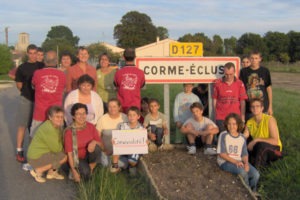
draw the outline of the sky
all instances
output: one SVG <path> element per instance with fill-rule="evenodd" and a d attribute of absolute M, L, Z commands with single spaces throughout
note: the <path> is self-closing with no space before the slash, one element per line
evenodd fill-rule
<path fill-rule="evenodd" d="M 134 11 L 147 14 L 152 19 L 152 23 L 156 26 L 162 26 L 168 29 L 170 38 L 176 40 L 184 34 L 202 32 L 210 38 L 217 33 L 223 38 L 228 38 L 232 36 L 239 38 L 242 34 L 250 32 L 259 34 L 262 36 L 269 31 L 276 31 L 286 33 L 292 30 L 300 33 L 300 0 L 254 0 L 250 1 L 234 0 L 126 0 L 112 0 L 108 1 L 96 0 L 0 0 L 0 43 L 5 43 L 5 34 L 4 29 L 8 26 L 8 35 L 9 45 L 16 45 L 19 33 L 24 32 L 29 33 L 30 37 L 30 42 L 40 46 L 45 39 L 48 32 L 52 26 L 63 25 L 68 27 L 72 30 L 73 34 L 80 38 L 79 45 L 86 45 L 97 42 L 106 42 L 115 45 L 116 41 L 113 37 L 113 30 L 127 12 Z"/>

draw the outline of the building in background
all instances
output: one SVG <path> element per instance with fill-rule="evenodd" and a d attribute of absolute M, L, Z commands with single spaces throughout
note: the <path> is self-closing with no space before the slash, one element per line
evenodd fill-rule
<path fill-rule="evenodd" d="M 22 33 L 20 33 L 18 37 L 18 41 L 16 45 L 15 46 L 15 50 L 21 52 L 26 52 L 26 50 L 29 44 L 29 34 L 24 32 Z"/>

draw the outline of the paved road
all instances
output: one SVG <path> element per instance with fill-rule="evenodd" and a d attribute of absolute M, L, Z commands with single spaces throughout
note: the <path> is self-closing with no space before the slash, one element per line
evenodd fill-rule
<path fill-rule="evenodd" d="M 75 188 L 73 183 L 68 180 L 58 181 L 60 180 L 47 180 L 47 182 L 42 184 L 34 181 L 30 174 L 22 169 L 20 164 L 15 159 L 15 150 L 16 132 L 17 128 L 15 122 L 16 116 L 18 112 L 18 107 L 17 105 L 19 94 L 16 88 L 12 84 L 11 87 L 0 87 L 0 164 L 0 199 L 3 200 L 51 200 L 56 200 L 75 199 Z M 28 144 L 28 133 L 25 143 Z"/>

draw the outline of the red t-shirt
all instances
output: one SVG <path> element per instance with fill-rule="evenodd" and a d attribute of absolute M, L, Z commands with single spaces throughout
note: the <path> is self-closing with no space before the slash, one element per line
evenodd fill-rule
<path fill-rule="evenodd" d="M 140 89 L 144 86 L 145 82 L 145 76 L 143 71 L 134 66 L 126 66 L 121 69 L 117 71 L 114 78 L 114 82 L 118 90 L 117 96 L 119 100 L 120 101 L 124 112 L 126 112 L 129 107 L 134 106 L 138 107 L 140 110 L 141 104 L 140 105 L 141 100 Z"/>
<path fill-rule="evenodd" d="M 99 142 L 101 142 L 98 131 L 96 130 L 95 126 L 88 122 L 86 122 L 86 128 L 83 130 L 78 130 L 76 131 L 77 135 L 77 141 L 78 151 L 78 155 L 79 159 L 84 159 L 86 156 L 88 144 L 93 140 L 95 140 Z M 65 151 L 66 153 L 71 152 L 72 152 L 73 148 L 72 135 L 72 129 L 67 129 L 64 136 L 64 145 Z"/>
<path fill-rule="evenodd" d="M 76 64 L 69 68 L 68 67 L 67 74 L 67 92 L 69 92 L 78 88 L 77 86 L 77 82 L 80 76 L 85 75 L 83 74 L 87 74 L 92 78 L 93 78 L 95 82 L 93 90 L 96 91 L 97 79 L 96 70 L 97 69 L 92 66 L 87 64 L 86 66 L 86 70 L 85 72 L 80 68 L 79 64 Z"/>
<path fill-rule="evenodd" d="M 63 100 L 63 93 L 65 89 L 66 84 L 66 80 L 65 75 L 63 72 L 55 68 L 46 68 L 35 71 L 32 80 L 32 85 L 34 85 L 35 93 L 35 101 L 34 108 L 33 119 L 39 121 L 45 121 L 47 118 L 47 110 L 48 110 L 50 106 L 55 105 L 62 106 Z"/>
<path fill-rule="evenodd" d="M 224 120 L 227 115 L 232 112 L 240 115 L 241 113 L 240 106 L 240 102 L 241 100 L 245 100 L 248 98 L 245 89 L 243 82 L 241 80 L 237 79 L 230 85 L 223 81 L 222 77 L 221 79 L 216 79 L 214 86 L 214 92 L 212 97 L 217 100 L 216 103 L 216 120 Z"/>

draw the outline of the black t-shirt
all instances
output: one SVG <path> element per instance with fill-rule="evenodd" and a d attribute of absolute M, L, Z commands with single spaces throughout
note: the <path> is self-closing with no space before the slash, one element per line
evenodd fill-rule
<path fill-rule="evenodd" d="M 33 63 L 25 62 L 19 66 L 17 70 L 16 75 L 15 81 L 18 82 L 22 82 L 21 95 L 22 96 L 23 96 L 29 100 L 32 101 L 34 101 L 34 91 L 31 83 L 34 72 L 35 71 L 38 69 L 39 69 L 43 68 L 44 64 L 42 63 L 37 62 Z"/>
<path fill-rule="evenodd" d="M 264 104 L 264 112 L 267 112 L 269 107 L 269 100 L 267 92 L 267 87 L 272 86 L 270 73 L 268 69 L 264 67 L 259 67 L 258 69 L 254 70 L 249 67 L 245 68 L 243 68 L 240 73 L 240 78 L 243 82 L 245 86 L 246 92 L 247 90 L 248 99 L 246 102 L 246 111 L 247 113 L 251 113 L 250 108 L 249 101 L 254 98 L 260 98 L 263 100 Z"/>

